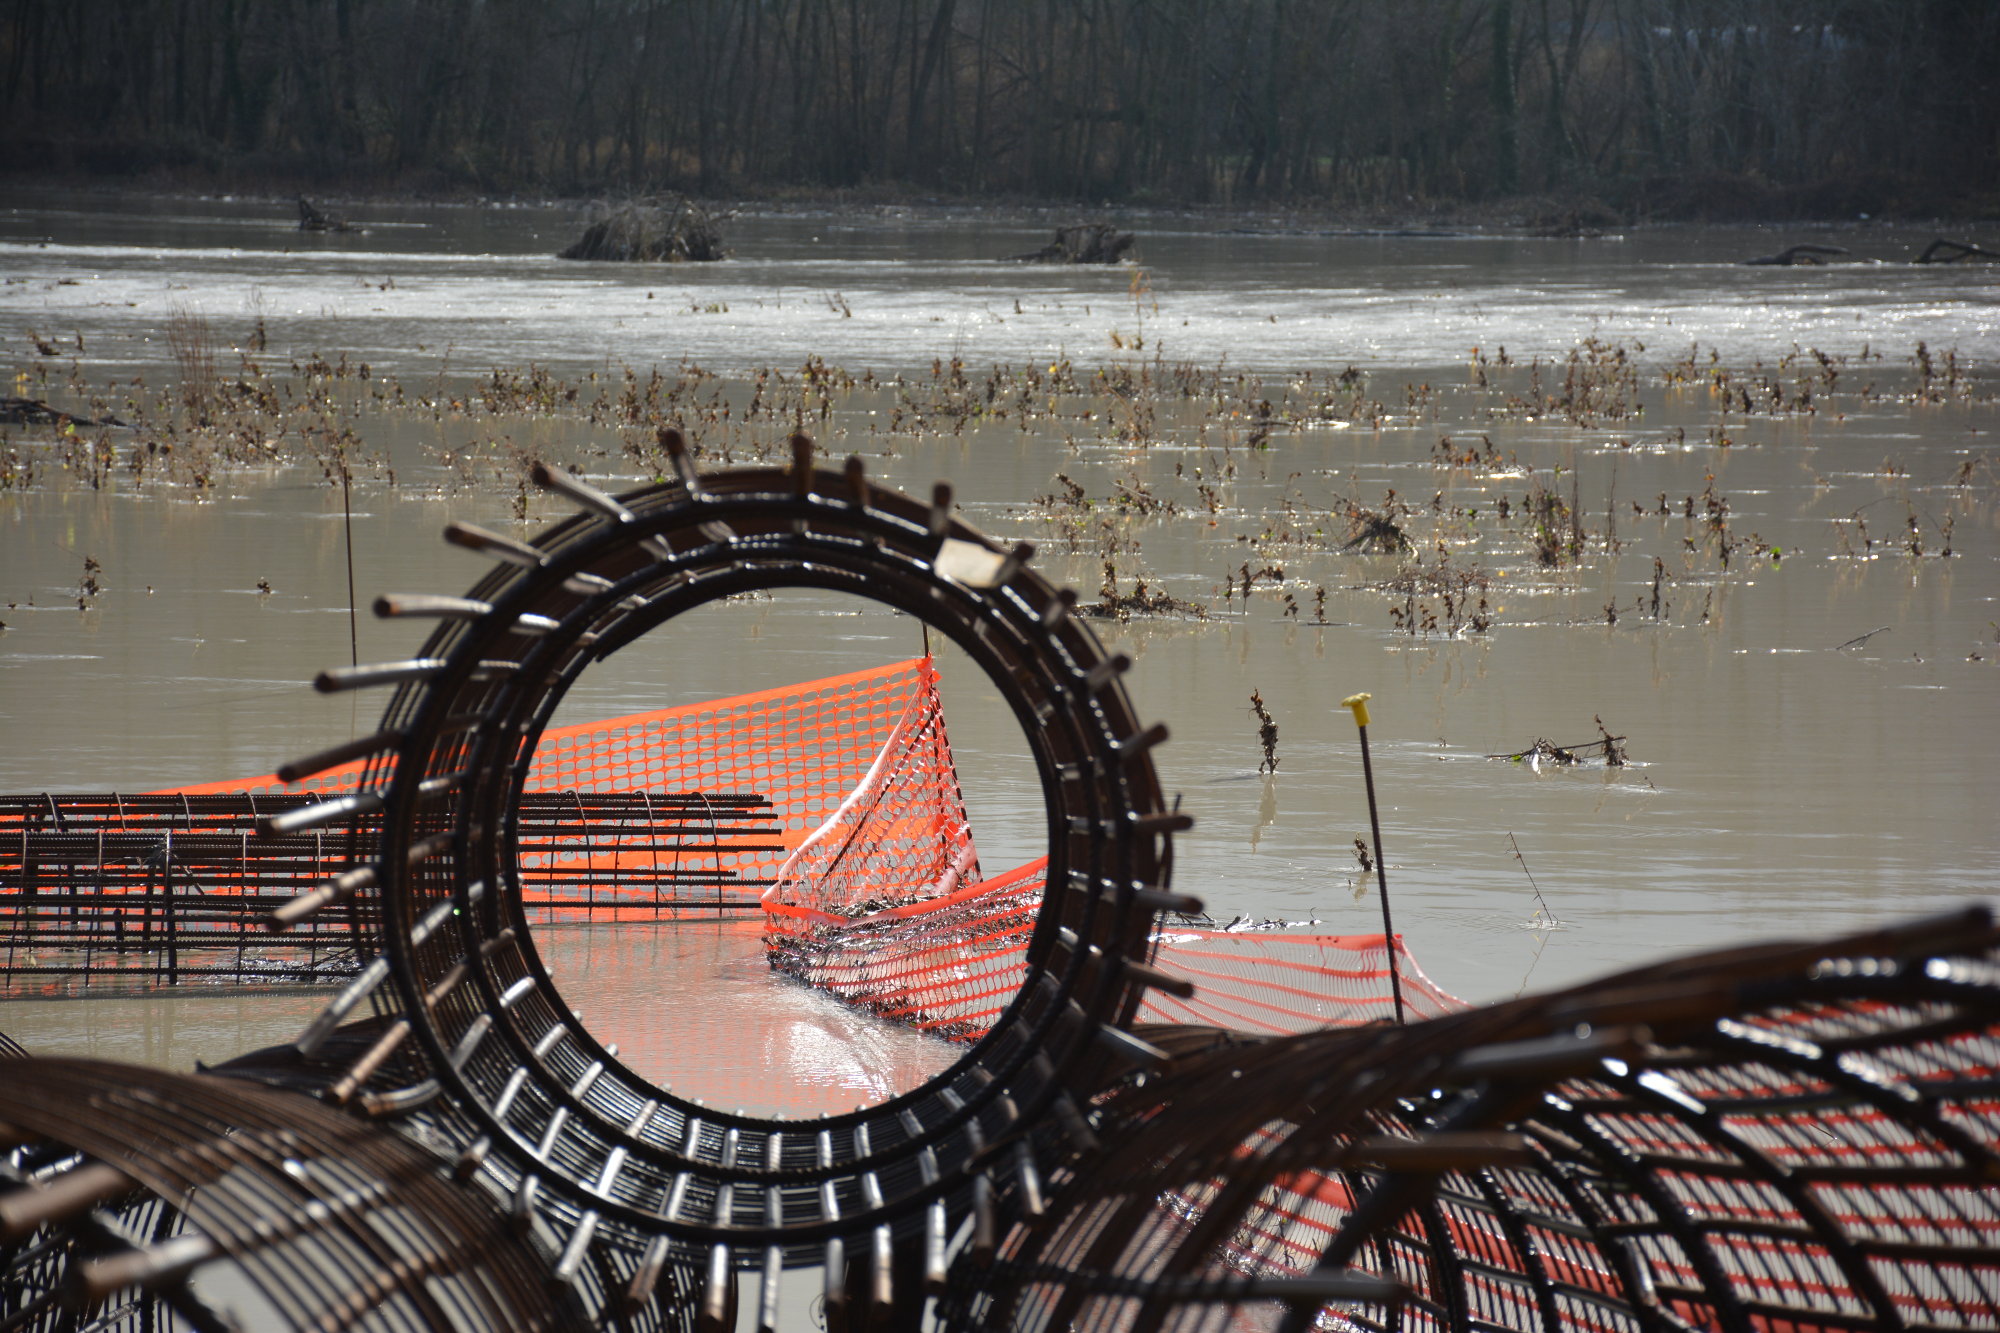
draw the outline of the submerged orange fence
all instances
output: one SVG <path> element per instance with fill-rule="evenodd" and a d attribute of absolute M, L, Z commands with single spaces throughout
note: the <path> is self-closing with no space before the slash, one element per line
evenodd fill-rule
<path fill-rule="evenodd" d="M 952 758 L 934 672 L 925 663 L 905 709 L 864 778 L 827 821 L 801 843 L 763 896 L 768 954 L 774 966 L 841 999 L 936 1035 L 974 1041 L 991 1028 L 1019 987 L 1045 884 L 1046 857 L 983 881 Z M 1155 942 L 1155 966 L 1196 984 L 1191 999 L 1150 991 L 1139 1015 L 1143 1022 L 1202 1024 L 1250 1032 L 1279 1033 L 1379 1021 L 1393 1016 L 1389 952 L 1381 935 L 1343 936 L 1215 930 L 1191 926 L 1162 932 Z M 1398 940 L 1396 965 L 1409 1014 L 1427 1018 L 1463 1006 L 1424 976 Z"/>
<path fill-rule="evenodd" d="M 766 893 L 767 941 L 774 966 L 850 1003 L 934 1034 L 968 1042 L 987 1032 L 1018 991 L 1045 883 L 1045 857 L 983 882 L 938 896 L 848 918 L 784 902 Z M 1154 966 L 1195 983 L 1195 995 L 1184 999 L 1159 990 L 1148 991 L 1138 1015 L 1139 1022 L 1207 1025 L 1254 1033 L 1288 1033 L 1392 1019 L 1389 952 L 1380 934 L 1348 936 L 1233 931 L 1177 926 L 1156 936 Z M 1464 1006 L 1423 973 L 1398 937 L 1395 962 L 1407 1012 L 1414 1018 L 1433 1017 Z"/>

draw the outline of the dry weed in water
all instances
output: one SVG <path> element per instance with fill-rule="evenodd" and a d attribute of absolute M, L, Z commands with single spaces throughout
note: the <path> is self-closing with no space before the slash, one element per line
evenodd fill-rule
<path fill-rule="evenodd" d="M 178 371 L 181 400 L 192 420 L 198 424 L 202 422 L 216 386 L 215 351 L 213 333 L 205 317 L 183 305 L 175 304 L 170 309 L 165 328 L 165 339 Z"/>
<path fill-rule="evenodd" d="M 1251 707 L 1259 723 L 1259 740 L 1263 753 L 1258 772 L 1275 774 L 1279 763 L 1277 751 L 1278 728 L 1259 691 L 1253 689 L 1250 698 Z"/>

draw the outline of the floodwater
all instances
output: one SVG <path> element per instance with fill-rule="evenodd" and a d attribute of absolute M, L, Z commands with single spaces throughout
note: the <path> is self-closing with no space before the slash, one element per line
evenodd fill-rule
<path fill-rule="evenodd" d="M 228 345 L 264 321 L 269 362 L 343 354 L 418 392 L 448 396 L 497 369 L 537 365 L 570 379 L 694 363 L 731 377 L 817 358 L 856 373 L 927 375 L 937 358 L 967 365 L 1198 366 L 1257 372 L 1276 396 L 1292 373 L 1358 369 L 1392 418 L 1275 429 L 1259 445 L 1247 420 L 1169 403 L 1140 443 L 1099 420 L 978 422 L 941 438 L 892 433 L 887 390 L 838 399 L 818 438 L 912 492 L 948 478 L 977 527 L 1041 545 L 1040 568 L 1090 594 L 1101 580 L 1101 518 L 1115 516 L 1118 573 L 1207 606 L 1209 619 L 1144 618 L 1099 629 L 1136 659 L 1129 690 L 1175 737 L 1155 754 L 1164 783 L 1198 824 L 1177 846 L 1176 887 L 1205 897 L 1214 915 L 1310 921 L 1331 932 L 1379 931 L 1382 907 L 1353 850 L 1369 828 L 1355 729 L 1339 699 L 1366 690 L 1394 923 L 1438 983 L 1475 1002 L 1754 938 L 1843 932 L 1989 895 L 2000 878 L 2000 409 L 2000 290 L 1992 267 L 1908 265 L 1931 233 L 1867 227 L 1812 234 L 1857 256 L 1824 269 L 1741 266 L 1800 237 L 1756 230 L 1648 231 L 1590 241 L 1232 234 L 1183 218 L 1139 219 L 1139 264 L 1100 271 L 996 263 L 1045 239 L 1047 221 L 965 212 L 745 215 L 728 224 L 735 259 L 702 268 L 573 265 L 549 257 L 579 226 L 565 209 L 358 208 L 366 233 L 305 238 L 268 202 L 17 197 L 0 216 L 0 346 L 15 392 L 59 401 L 72 359 L 90 389 L 173 374 L 164 328 L 176 311 L 202 315 Z M 131 791 L 249 774 L 372 728 L 371 701 L 314 695 L 304 683 L 323 666 L 407 655 L 421 630 L 350 618 L 341 496 L 313 466 L 225 473 L 212 500 L 120 481 L 0 493 L 0 791 Z M 751 925 L 562 928 L 539 936 L 567 998 L 639 1068 L 716 1104 L 803 1114 L 875 1099 L 951 1059 L 951 1050 L 807 997 L 763 968 Z M 582 456 L 607 488 L 642 480 L 614 430 L 563 417 L 474 419 L 383 410 L 363 421 L 364 439 L 397 469 L 356 484 L 352 517 L 355 593 L 463 590 L 484 565 L 436 536 L 451 518 L 519 531 L 562 514 L 537 496 L 517 524 L 512 485 L 471 484 L 438 454 L 471 439 Z M 702 633 L 665 633 L 634 668 L 581 685 L 574 706 L 618 713 L 910 657 L 921 631 L 887 612 L 783 598 L 720 609 Z M 29 1047 L 187 1065 L 294 1036 L 312 996 L 0 1002 L 0 1026 Z M 1405 633 L 1381 587 L 1402 561 L 1345 549 L 1341 497 L 1376 508 L 1393 487 L 1426 557 L 1437 539 L 1488 573 L 1489 631 Z M 1041 814 L 1013 723 L 946 663 L 950 727 L 988 874 L 1036 854 Z M 1626 349 L 1643 413 L 1583 427 L 1473 387 L 1472 348 L 1517 364 L 1492 376 L 1511 393 L 1588 338 Z M 1740 370 L 1816 348 L 1844 367 L 1817 411 L 1721 415 L 1718 396 L 1661 380 L 1693 345 Z M 1576 503 L 1590 536 L 1582 562 L 1549 569 L 1495 512 L 1540 485 Z M 1556 767 L 1486 757 L 1598 739 L 1598 719 L 1624 742 L 1630 765 Z M 1909 402 L 1917 343 L 1969 370 L 1962 391 Z M 1261 774 L 1253 688 L 1278 723 L 1278 770 Z M 1179 512 L 1117 518 L 1120 485 L 1173 499 Z M 1094 500 L 1088 513 L 1039 505 L 1060 472 Z M 1722 564 L 1705 520 L 1709 494 L 1725 500 L 1732 559 Z M 1223 589 L 1242 565 L 1282 565 L 1246 602 Z M 102 591 L 77 608 L 85 556 L 100 562 Z M 1483 458 L 1441 467 L 1439 437 Z"/>

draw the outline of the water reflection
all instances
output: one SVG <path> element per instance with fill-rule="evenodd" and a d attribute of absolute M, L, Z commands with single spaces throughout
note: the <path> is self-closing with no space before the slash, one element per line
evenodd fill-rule
<path fill-rule="evenodd" d="M 563 997 L 599 1039 L 618 1043 L 620 1058 L 639 1075 L 707 1105 L 765 1115 L 795 1117 L 838 1112 L 881 1101 L 916 1086 L 957 1058 L 962 1049 L 854 1008 L 771 971 L 764 958 L 761 919 L 740 918 L 718 922 L 583 924 L 536 928 L 535 941 Z"/>

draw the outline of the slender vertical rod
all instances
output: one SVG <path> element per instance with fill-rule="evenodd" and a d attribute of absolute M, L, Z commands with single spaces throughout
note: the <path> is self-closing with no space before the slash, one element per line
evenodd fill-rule
<path fill-rule="evenodd" d="M 1406 1022 L 1395 936 L 1386 881 L 1386 863 L 1383 855 L 1379 816 L 1368 737 L 1369 715 L 1366 702 L 1372 697 L 1365 692 L 1344 699 L 1341 706 L 1351 710 L 1357 726 L 1368 801 L 1376 871 L 1388 955 L 1394 1012 L 1399 1026 Z"/>
<path fill-rule="evenodd" d="M 358 631 L 355 590 L 350 483 L 350 476 L 344 444 L 339 455 L 340 472 L 343 495 L 343 510 L 347 582 L 349 598 L 351 664 L 358 666 Z"/>

